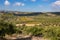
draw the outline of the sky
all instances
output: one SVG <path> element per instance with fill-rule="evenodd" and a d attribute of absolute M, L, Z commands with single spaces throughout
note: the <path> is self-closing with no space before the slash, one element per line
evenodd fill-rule
<path fill-rule="evenodd" d="M 60 12 L 60 0 L 0 0 L 0 12 L 1 10 L 10 11 L 15 11 L 28 12 Z"/>

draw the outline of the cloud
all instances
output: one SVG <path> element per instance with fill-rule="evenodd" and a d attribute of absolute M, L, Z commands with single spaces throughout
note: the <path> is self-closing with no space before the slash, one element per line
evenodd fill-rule
<path fill-rule="evenodd" d="M 60 11 L 60 0 L 58 0 L 56 1 L 51 4 L 52 10 L 56 11 Z"/>
<path fill-rule="evenodd" d="M 10 2 L 7 0 L 5 0 L 5 3 L 3 3 L 7 6 L 10 5 Z"/>
<path fill-rule="evenodd" d="M 36 0 L 31 0 L 32 2 L 36 2 Z"/>
<path fill-rule="evenodd" d="M 17 2 L 13 5 L 18 6 L 24 6 L 25 4 L 21 2 Z"/>
<path fill-rule="evenodd" d="M 52 3 L 52 6 L 58 6 L 59 8 L 60 4 L 60 1 L 56 1 Z"/>

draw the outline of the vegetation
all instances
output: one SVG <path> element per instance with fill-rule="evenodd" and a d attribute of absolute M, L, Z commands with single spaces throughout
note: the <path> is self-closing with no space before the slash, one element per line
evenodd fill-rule
<path fill-rule="evenodd" d="M 4 38 L 5 35 L 8 34 L 6 35 L 11 35 L 15 33 L 16 33 L 16 29 L 14 25 L 9 23 L 3 22 L 4 21 L 0 22 L 0 37 Z"/>
<path fill-rule="evenodd" d="M 15 33 L 18 34 L 18 33 L 21 34 L 29 35 L 31 33 L 32 36 L 37 36 L 46 38 L 50 38 L 52 40 L 60 40 L 60 15 L 58 15 L 52 14 L 56 16 L 50 16 L 52 15 L 46 16 L 48 15 L 44 13 L 44 14 L 37 15 L 33 16 L 17 16 L 13 14 L 9 13 L 6 14 L 2 13 L 4 14 L 0 14 L 0 37 L 4 37 L 6 33 L 7 34 L 10 35 Z M 36 25 L 32 27 L 33 26 L 22 26 L 16 27 L 16 24 L 21 24 L 19 23 L 25 24 L 23 23 L 27 24 L 25 23 L 34 24 L 39 24 L 37 23 L 41 24 L 38 26 Z"/>

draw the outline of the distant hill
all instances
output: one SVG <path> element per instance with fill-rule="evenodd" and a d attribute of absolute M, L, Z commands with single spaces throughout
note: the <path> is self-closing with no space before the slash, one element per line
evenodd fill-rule
<path fill-rule="evenodd" d="M 42 15 L 42 14 L 50 16 L 48 15 L 52 16 L 51 15 L 53 16 L 56 15 L 60 15 L 60 12 L 45 12 L 47 13 L 38 12 L 26 13 L 22 13 L 24 12 L 18 14 L 14 13 L 14 15 L 21 16 L 31 16 Z"/>
<path fill-rule="evenodd" d="M 15 14 L 13 15 L 22 16 L 34 16 L 39 15 L 44 13 L 38 12 L 34 12 L 32 13 L 25 13 Z"/>
<path fill-rule="evenodd" d="M 52 14 L 60 15 L 60 12 L 52 12 Z"/>
<path fill-rule="evenodd" d="M 46 15 L 51 15 L 49 16 L 54 15 L 60 15 L 60 12 L 44 12 L 46 13 L 42 12 L 24 12 L 12 11 L 0 11 L 0 13 L 11 13 L 17 16 L 34 16 L 43 14 Z"/>

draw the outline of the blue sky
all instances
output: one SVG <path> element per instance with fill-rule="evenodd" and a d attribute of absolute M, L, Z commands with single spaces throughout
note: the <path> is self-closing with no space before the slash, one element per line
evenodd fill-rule
<path fill-rule="evenodd" d="M 11 11 L 16 11 L 29 12 L 60 12 L 60 0 L 0 0 L 0 10 L 4 10 L 8 11 L 6 10 Z"/>

